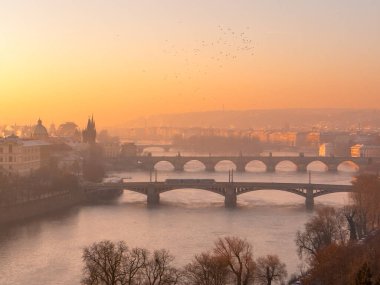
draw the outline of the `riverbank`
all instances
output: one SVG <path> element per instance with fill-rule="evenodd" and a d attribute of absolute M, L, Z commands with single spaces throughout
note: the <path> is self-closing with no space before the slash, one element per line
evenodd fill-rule
<path fill-rule="evenodd" d="M 81 193 L 75 193 L 69 192 L 60 192 L 47 195 L 41 198 L 20 203 L 8 206 L 0 207 L 0 227 L 8 225 L 13 223 L 25 221 L 29 219 L 47 214 L 58 211 L 66 209 L 79 204 L 85 201 L 85 196 Z"/>
<path fill-rule="evenodd" d="M 119 197 L 123 191 L 119 189 L 112 191 L 108 191 L 104 193 L 86 193 L 83 189 L 78 191 L 69 191 L 50 193 L 46 194 L 39 198 L 25 201 L 7 206 L 0 207 L 0 227 L 9 225 L 13 223 L 22 222 L 37 217 L 67 209 L 77 205 L 88 204 L 88 203 L 93 204 L 103 203 L 106 201 Z"/>

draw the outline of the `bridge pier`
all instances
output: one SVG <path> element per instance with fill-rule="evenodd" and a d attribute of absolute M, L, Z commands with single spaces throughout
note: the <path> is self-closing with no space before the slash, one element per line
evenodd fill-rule
<path fill-rule="evenodd" d="M 236 165 L 236 171 L 239 172 L 245 172 L 245 164 L 242 162 L 238 163 Z"/>
<path fill-rule="evenodd" d="M 297 167 L 297 171 L 300 172 L 307 172 L 307 165 L 305 164 L 298 164 Z"/>
<path fill-rule="evenodd" d="M 159 205 L 160 197 L 159 190 L 154 187 L 155 186 L 149 186 L 147 190 L 147 206 L 150 207 L 155 207 Z"/>
<path fill-rule="evenodd" d="M 338 170 L 338 165 L 334 164 L 330 164 L 329 166 L 328 164 L 328 172 L 337 172 Z"/>
<path fill-rule="evenodd" d="M 228 187 L 227 189 L 226 187 L 225 198 L 225 207 L 228 208 L 232 208 L 230 209 L 236 208 L 237 204 L 237 196 L 235 187 Z"/>
<path fill-rule="evenodd" d="M 183 172 L 184 170 L 184 164 L 180 163 L 175 163 L 174 166 L 174 170 L 179 172 Z"/>
<path fill-rule="evenodd" d="M 306 198 L 305 202 L 306 210 L 311 211 L 314 209 L 314 199 L 313 190 L 312 188 L 308 188 L 306 191 Z"/>
<path fill-rule="evenodd" d="M 275 171 L 275 164 L 267 164 L 266 167 L 266 171 L 272 173 L 276 172 Z"/>
<path fill-rule="evenodd" d="M 215 167 L 214 163 L 208 162 L 210 163 L 204 163 L 205 167 L 205 170 L 208 172 L 215 172 Z"/>
<path fill-rule="evenodd" d="M 154 163 L 144 163 L 146 164 L 142 164 L 140 168 L 143 170 L 148 171 L 154 171 L 155 167 L 154 169 Z"/>

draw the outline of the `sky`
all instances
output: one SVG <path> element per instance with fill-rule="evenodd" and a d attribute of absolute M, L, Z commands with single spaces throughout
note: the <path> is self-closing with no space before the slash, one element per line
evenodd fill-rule
<path fill-rule="evenodd" d="M 380 108 L 380 1 L 374 0 L 206 0 L 0 0 L 0 123 L 34 123 L 40 117 L 46 122 L 76 121 L 85 123 L 89 115 L 93 114 L 101 126 L 120 125 L 137 117 L 159 114 L 216 110 L 233 110 L 287 108 Z"/>

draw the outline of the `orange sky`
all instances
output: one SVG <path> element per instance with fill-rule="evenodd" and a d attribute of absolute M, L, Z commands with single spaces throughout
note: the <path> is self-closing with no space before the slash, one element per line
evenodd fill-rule
<path fill-rule="evenodd" d="M 41 0 L 37 1 L 19 0 L 3 0 L 0 15 L 0 123 L 34 123 L 39 116 L 47 123 L 72 120 L 81 123 L 93 112 L 99 124 L 104 126 L 119 124 L 135 117 L 161 113 L 230 109 L 281 108 L 318 108 L 322 107 L 357 108 L 380 108 L 380 1 L 323 1 L 302 1 L 298 0 L 276 1 L 220 0 L 200 1 L 153 0 L 77 1 Z"/>

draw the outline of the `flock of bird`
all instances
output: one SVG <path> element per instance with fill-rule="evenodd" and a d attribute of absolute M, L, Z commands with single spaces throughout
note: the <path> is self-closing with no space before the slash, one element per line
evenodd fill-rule
<path fill-rule="evenodd" d="M 176 44 L 170 44 L 169 40 L 164 41 L 166 45 L 163 51 L 164 53 L 175 57 L 181 57 L 186 63 L 190 63 L 193 59 L 195 62 L 197 57 L 202 56 L 203 60 L 207 59 L 220 65 L 222 65 L 225 60 L 237 60 L 242 57 L 246 57 L 246 55 L 253 56 L 254 54 L 254 48 L 253 41 L 248 36 L 249 27 L 247 27 L 245 32 L 237 32 L 230 28 L 219 25 L 218 30 L 219 33 L 216 38 L 204 40 L 206 39 L 195 41 L 194 44 L 185 47 L 181 47 Z"/>
<path fill-rule="evenodd" d="M 250 27 L 246 27 L 244 31 L 238 32 L 229 27 L 217 26 L 217 32 L 215 37 L 207 39 L 203 39 L 195 41 L 190 44 L 186 42 L 186 46 L 176 43 L 172 43 L 168 40 L 165 40 L 164 47 L 161 51 L 167 56 L 173 57 L 180 65 L 169 73 L 164 75 L 164 79 L 171 77 L 178 80 L 190 79 L 195 76 L 204 76 L 211 72 L 215 72 L 216 69 L 230 68 L 232 62 L 247 61 L 248 57 L 254 56 L 254 45 L 252 39 L 249 38 Z"/>
<path fill-rule="evenodd" d="M 249 37 L 250 31 L 250 27 L 246 27 L 243 31 L 237 31 L 229 27 L 218 25 L 214 35 L 206 39 L 202 38 L 195 41 L 182 43 L 165 40 L 163 45 L 162 52 L 168 60 L 168 64 L 165 68 L 166 70 L 163 74 L 163 80 L 167 80 L 178 85 L 178 95 L 182 95 L 183 91 L 190 92 L 194 94 L 198 93 L 201 89 L 199 82 L 209 75 L 212 76 L 217 72 L 231 71 L 234 65 L 238 63 L 244 63 L 248 62 L 250 58 L 254 56 L 254 47 L 253 40 Z M 188 90 L 189 86 L 185 89 L 184 83 L 191 86 L 192 90 Z"/>

